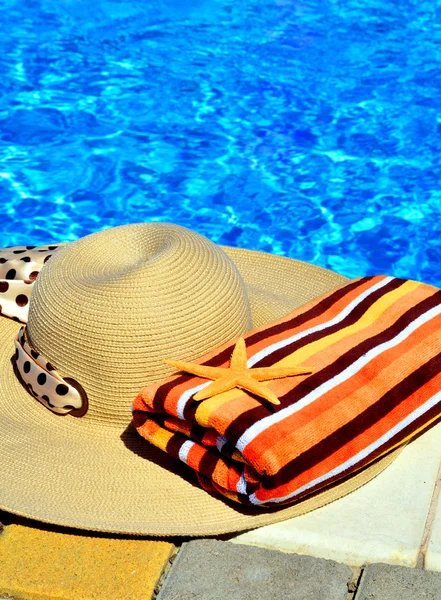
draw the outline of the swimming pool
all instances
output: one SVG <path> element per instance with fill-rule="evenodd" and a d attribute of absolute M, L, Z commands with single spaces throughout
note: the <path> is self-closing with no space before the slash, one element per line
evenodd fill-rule
<path fill-rule="evenodd" d="M 94 0 L 92 14 L 87 0 L 0 0 L 0 20 L 6 31 L 0 41 L 0 246 L 72 240 L 102 228 L 132 222 L 158 220 L 189 226 L 219 243 L 253 248 L 307 260 L 350 276 L 384 273 L 418 279 L 441 286 L 441 137 L 441 7 L 430 1 L 317 0 L 159 0 L 150 7 L 142 0 Z"/>

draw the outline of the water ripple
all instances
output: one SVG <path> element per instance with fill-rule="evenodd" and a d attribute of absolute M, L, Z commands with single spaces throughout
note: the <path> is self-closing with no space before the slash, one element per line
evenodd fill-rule
<path fill-rule="evenodd" d="M 92 12 L 86 0 L 0 0 L 0 22 L 9 24 L 0 45 L 0 245 L 40 243 L 70 240 L 111 225 L 148 220 L 173 221 L 198 230 L 217 242 L 255 248 L 315 262 L 351 276 L 382 272 L 441 284 L 440 107 L 441 9 L 435 2 L 406 0 L 398 5 L 386 1 L 250 0 L 234 4 L 232 0 L 161 0 L 150 6 L 140 0 L 95 0 Z"/>

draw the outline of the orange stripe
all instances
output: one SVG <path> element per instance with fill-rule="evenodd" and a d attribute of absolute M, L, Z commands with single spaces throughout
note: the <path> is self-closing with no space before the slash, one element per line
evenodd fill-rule
<path fill-rule="evenodd" d="M 441 373 L 440 373 L 407 398 L 384 417 L 364 432 L 349 442 L 346 446 L 341 449 L 341 455 L 345 461 L 347 458 L 356 454 L 384 435 L 413 412 L 420 407 L 432 397 L 440 391 L 441 379 Z M 439 411 L 441 415 L 441 405 Z"/>
<path fill-rule="evenodd" d="M 138 427 L 138 431 L 147 439 L 149 439 L 153 437 L 156 432 L 160 427 L 155 421 L 148 419 L 147 419 L 142 426 Z"/>
<path fill-rule="evenodd" d="M 392 411 L 388 416 L 377 423 L 369 430 L 369 435 L 365 437 L 365 431 L 351 441 L 351 442 L 336 452 L 286 484 L 275 489 L 268 490 L 260 489 L 255 494 L 260 500 L 264 501 L 273 497 L 282 497 L 289 494 L 316 479 L 331 471 L 337 466 L 343 464 L 383 435 L 403 419 L 440 390 L 441 382 L 441 373 L 418 390 Z M 389 415 L 393 416 L 393 425 L 388 421 Z M 323 485 L 327 485 L 325 481 Z"/>
<path fill-rule="evenodd" d="M 208 450 L 201 446 L 196 442 L 190 449 L 187 454 L 186 464 L 192 468 L 198 471 L 200 470 L 200 463 L 203 458 Z"/>
<path fill-rule="evenodd" d="M 216 464 L 211 476 L 213 481 L 225 488 L 230 489 L 228 485 L 229 478 L 233 475 L 229 473 L 229 469 L 223 459 L 219 459 Z"/>
<path fill-rule="evenodd" d="M 399 298 L 374 320 L 371 325 L 361 330 L 350 333 L 330 346 L 320 349 L 312 356 L 300 364 L 303 366 L 309 366 L 318 371 L 335 361 L 336 357 L 339 357 L 366 340 L 385 330 L 398 320 L 398 319 L 411 305 L 415 305 L 433 294 L 436 290 L 428 290 L 425 286 L 421 286 L 408 293 L 405 297 L 406 307 L 403 307 L 402 302 L 403 298 Z"/>
<path fill-rule="evenodd" d="M 323 395 L 319 399 L 261 433 L 247 447 L 245 453 L 246 459 L 253 464 L 258 471 L 270 474 L 276 473 L 286 462 L 314 445 L 316 441 L 322 439 L 362 412 L 376 400 L 434 355 L 431 347 L 436 349 L 436 343 L 439 339 L 438 330 L 441 326 L 441 314 L 414 332 L 407 340 L 383 353 L 370 362 L 354 376 Z M 410 351 L 419 358 L 412 363 L 407 356 Z M 298 450 L 289 452 L 289 459 L 286 455 L 287 444 Z M 375 379 L 376 393 L 374 397 L 370 391 Z M 269 449 L 265 452 L 261 452 L 264 447 Z M 276 433 L 278 442 L 274 444 Z M 271 471 L 267 468 L 271 464 Z"/>
<path fill-rule="evenodd" d="M 341 299 L 323 314 L 307 323 L 307 328 L 312 327 L 325 322 L 337 314 L 351 301 L 366 290 L 371 288 L 384 278 L 384 276 L 378 276 L 361 285 Z M 202 383 L 207 380 L 194 375 L 190 380 L 174 386 L 167 395 L 165 399 L 165 409 L 167 413 L 177 415 L 177 407 L 179 400 L 183 393 Z M 265 330 L 278 324 L 282 324 L 306 312 L 319 303 L 325 298 L 332 295 L 339 287 L 325 295 L 313 300 L 309 303 L 293 311 L 278 321 L 270 323 L 271 325 L 265 325 L 245 336 L 245 340 L 252 335 Z M 305 329 L 305 323 L 282 333 L 263 340 L 247 348 L 248 357 L 254 356 L 259 350 L 280 340 L 286 339 L 296 333 Z M 197 364 L 202 364 L 221 353 L 226 348 L 232 345 L 230 341 L 197 360 Z M 229 359 L 221 365 L 227 367 L 229 364 Z M 173 378 L 170 378 L 160 384 L 163 385 Z"/>
<path fill-rule="evenodd" d="M 167 445 L 169 441 L 173 436 L 174 434 L 168 431 L 161 427 L 158 427 L 158 429 L 149 439 L 150 442 L 162 450 L 166 451 Z"/>
<path fill-rule="evenodd" d="M 260 402 L 241 392 L 235 391 L 221 394 L 205 402 L 197 412 L 196 419 L 201 426 L 212 427 L 224 434 L 228 426 L 246 411 L 259 406 Z M 319 350 L 304 361 L 299 360 L 299 364 L 311 366 L 316 372 L 335 360 L 335 356 L 340 356 L 339 344 L 348 349 L 361 342 L 366 337 L 370 337 L 384 322 L 384 328 L 390 324 L 391 315 L 385 317 L 383 312 L 378 319 L 362 330 L 342 338 L 346 330 L 342 329 L 337 341 L 332 345 L 327 343 L 328 338 L 324 337 L 322 342 L 315 342 L 311 344 L 318 346 Z M 304 380 L 303 376 L 271 381 L 266 384 L 278 397 L 282 397 L 293 389 Z M 380 298 L 370 309 L 375 311 L 378 304 L 388 302 L 393 302 L 394 309 L 391 314 L 398 316 L 403 312 L 399 302 L 405 291 L 401 288 L 384 298 Z M 429 294 L 420 292 L 415 294 L 411 291 L 406 293 L 412 300 L 418 301 Z M 330 319 L 340 312 L 345 306 L 346 302 L 340 302 L 332 315 L 327 315 Z M 292 330 L 276 337 L 278 341 L 289 338 L 295 330 Z M 266 347 L 275 341 L 264 340 L 262 344 Z M 291 357 L 308 347 L 308 343 L 301 349 L 296 351 Z M 288 364 L 289 358 L 285 357 L 280 363 Z M 355 325 L 351 325 L 350 331 L 354 331 Z M 296 330 L 305 330 L 303 325 Z M 327 346 L 320 350 L 320 344 Z"/>
<path fill-rule="evenodd" d="M 307 322 L 276 335 L 266 338 L 255 344 L 247 347 L 247 351 L 248 357 L 252 357 L 261 350 L 307 329 L 323 324 L 332 319 L 337 315 L 351 302 L 365 291 L 373 287 L 385 277 L 379 276 L 361 285 L 347 294 L 319 316 L 309 320 Z M 278 322 L 281 324 L 305 313 L 340 288 L 336 288 L 329 293 L 314 300 L 299 309 L 297 309 Z M 249 336 L 256 334 L 253 332 L 244 338 L 246 341 Z M 274 327 L 275 323 L 272 323 L 270 327 Z"/>

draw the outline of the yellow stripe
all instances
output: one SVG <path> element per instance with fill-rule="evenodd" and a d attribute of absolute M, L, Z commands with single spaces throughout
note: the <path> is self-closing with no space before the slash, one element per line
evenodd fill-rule
<path fill-rule="evenodd" d="M 171 438 L 174 434 L 168 431 L 161 427 L 155 432 L 150 441 L 156 446 L 161 449 L 165 451 L 168 443 Z"/>
<path fill-rule="evenodd" d="M 358 321 L 352 325 L 337 331 L 333 334 L 311 343 L 301 348 L 274 364 L 274 366 L 286 367 L 299 365 L 303 363 L 309 358 L 320 351 L 336 343 L 345 337 L 369 327 L 392 305 L 398 300 L 422 285 L 420 282 L 412 281 L 408 281 L 397 289 L 390 292 L 378 299 Z M 238 389 L 233 389 L 215 396 L 202 402 L 197 409 L 195 417 L 198 424 L 205 427 L 213 427 L 210 421 L 211 414 L 218 409 L 228 403 L 240 397 L 244 392 Z M 271 384 L 273 380 L 264 383 L 267 385 Z"/>
<path fill-rule="evenodd" d="M 197 423 L 204 427 L 211 428 L 210 417 L 212 413 L 225 404 L 237 398 L 243 394 L 243 392 L 235 387 L 234 389 L 219 394 L 201 402 L 196 411 L 195 416 Z"/>
<path fill-rule="evenodd" d="M 408 281 L 397 289 L 390 292 L 378 299 L 356 323 L 339 330 L 332 334 L 309 344 L 297 350 L 277 363 L 277 366 L 293 366 L 303 364 L 308 358 L 347 337 L 355 333 L 358 333 L 372 325 L 386 310 L 398 300 L 421 286 L 421 282 L 412 281 Z"/>
<path fill-rule="evenodd" d="M 388 451 L 395 448 L 408 442 L 420 433 L 430 426 L 430 424 L 439 419 L 441 412 L 441 407 L 440 409 L 440 413 L 439 413 L 429 421 L 424 423 L 419 429 L 413 431 L 405 438 L 401 441 L 397 443 L 389 449 L 388 450 Z"/>

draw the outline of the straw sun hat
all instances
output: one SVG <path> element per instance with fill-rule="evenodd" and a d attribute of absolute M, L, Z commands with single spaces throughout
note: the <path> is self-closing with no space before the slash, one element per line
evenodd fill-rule
<path fill-rule="evenodd" d="M 175 225 L 154 223 L 129 225 L 105 230 L 61 247 L 41 269 L 30 297 L 26 339 L 32 349 L 73 385 L 89 408 L 82 417 L 55 414 L 49 405 L 38 402 L 20 380 L 14 362 L 14 340 L 22 325 L 7 317 L 0 317 L 0 509 L 49 523 L 91 530 L 143 535 L 207 535 L 244 530 L 293 517 L 323 505 L 351 491 L 368 481 L 394 459 L 396 451 L 345 481 L 295 505 L 276 510 L 248 509 L 209 494 L 196 485 L 188 468 L 148 444 L 131 425 L 130 405 L 142 387 L 171 375 L 173 368 L 164 364 L 163 359 L 194 361 L 221 345 L 286 314 L 290 310 L 347 282 L 343 276 L 310 264 L 259 252 L 218 246 L 196 233 Z"/>

